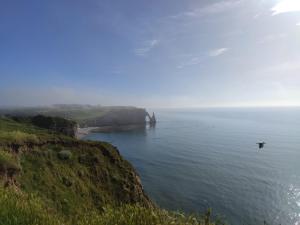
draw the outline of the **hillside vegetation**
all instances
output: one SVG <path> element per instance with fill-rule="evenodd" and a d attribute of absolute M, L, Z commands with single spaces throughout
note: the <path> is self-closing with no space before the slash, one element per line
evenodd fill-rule
<path fill-rule="evenodd" d="M 27 116 L 25 117 L 32 116 L 41 115 L 53 117 L 59 117 L 76 121 L 81 127 L 89 126 L 89 127 L 112 126 L 134 125 L 141 124 L 139 125 L 145 124 L 146 110 L 142 108 L 131 107 L 127 106 L 115 106 L 111 107 L 105 106 L 78 105 L 77 105 L 52 105 L 54 106 L 38 107 L 33 107 L 11 108 L 4 108 L 0 109 L 0 115 Z"/>
<path fill-rule="evenodd" d="M 34 126 L 28 121 L 17 121 L 6 118 L 0 118 L 0 225 L 25 225 L 29 224 L 42 225 L 52 224 L 81 225 L 113 225 L 120 224 L 140 225 L 195 224 L 210 224 L 210 213 L 201 218 L 175 213 L 160 209 L 154 205 L 144 192 L 139 178 L 132 166 L 122 158 L 117 149 L 109 143 L 101 142 L 81 141 L 67 136 Z"/>

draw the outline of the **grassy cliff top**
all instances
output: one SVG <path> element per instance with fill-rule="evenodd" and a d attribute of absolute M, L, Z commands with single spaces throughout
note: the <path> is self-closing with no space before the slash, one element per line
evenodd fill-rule
<path fill-rule="evenodd" d="M 0 225 L 25 225 L 29 224 L 44 225 L 50 224 L 83 225 L 114 225 L 119 224 L 126 225 L 187 224 L 210 224 L 208 216 L 201 218 L 170 212 L 157 208 L 151 201 L 144 192 L 138 176 L 130 163 L 123 159 L 116 148 L 108 143 L 102 142 L 81 141 L 34 126 L 27 121 L 19 122 L 5 118 L 0 118 Z"/>
<path fill-rule="evenodd" d="M 120 113 L 129 112 L 127 113 L 138 112 L 145 112 L 146 109 L 129 106 L 103 106 L 81 105 L 52 105 L 54 106 L 37 107 L 33 107 L 11 108 L 0 108 L 0 115 L 34 116 L 40 114 L 48 116 L 56 117 L 60 117 L 74 120 L 84 125 L 85 121 L 110 115 L 111 114 L 115 114 L 120 115 Z"/>

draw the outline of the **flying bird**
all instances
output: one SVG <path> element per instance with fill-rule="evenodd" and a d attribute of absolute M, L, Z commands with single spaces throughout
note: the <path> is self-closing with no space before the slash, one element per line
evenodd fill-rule
<path fill-rule="evenodd" d="M 264 142 L 259 142 L 255 144 L 258 144 L 259 149 L 262 149 L 266 143 Z"/>

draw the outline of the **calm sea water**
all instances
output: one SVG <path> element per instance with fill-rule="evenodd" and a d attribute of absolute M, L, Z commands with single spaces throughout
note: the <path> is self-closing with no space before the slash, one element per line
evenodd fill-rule
<path fill-rule="evenodd" d="M 126 132 L 103 133 L 89 134 L 86 139 L 109 141 L 118 147 L 122 155 L 134 165 L 141 177 L 145 190 L 158 205 L 165 208 L 175 210 L 182 210 L 186 212 L 202 212 L 211 206 L 214 214 L 220 215 L 231 224 L 263 224 L 264 219 L 271 224 L 285 225 L 300 224 L 300 109 L 284 108 L 267 109 L 213 109 L 191 110 L 172 110 L 156 111 L 158 122 L 155 128 L 149 128 Z M 259 152 L 256 143 L 261 140 L 267 143 L 264 149 Z"/>

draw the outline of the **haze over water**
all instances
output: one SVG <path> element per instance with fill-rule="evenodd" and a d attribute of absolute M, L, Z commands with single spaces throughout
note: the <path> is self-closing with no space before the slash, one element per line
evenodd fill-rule
<path fill-rule="evenodd" d="M 187 212 L 202 212 L 211 206 L 214 214 L 223 215 L 230 224 L 262 224 L 264 220 L 271 224 L 300 224 L 300 108 L 259 108 L 227 109 L 171 110 L 156 111 L 158 122 L 156 127 L 133 131 L 89 134 L 86 139 L 109 141 L 118 147 L 122 155 L 134 165 L 141 177 L 145 190 L 158 205 L 169 209 L 180 210 Z M 259 141 L 266 141 L 266 146 L 260 152 L 256 144 Z"/>

